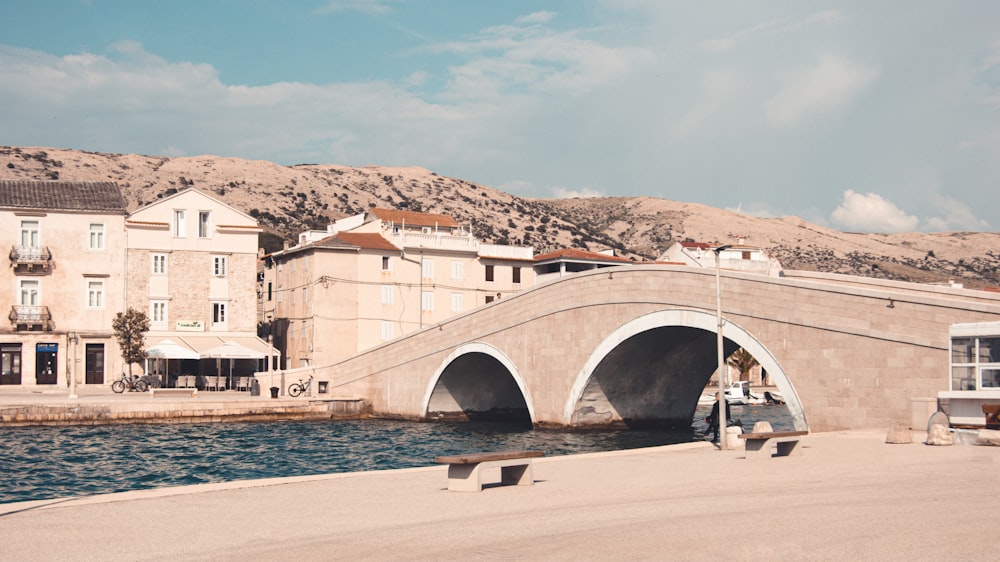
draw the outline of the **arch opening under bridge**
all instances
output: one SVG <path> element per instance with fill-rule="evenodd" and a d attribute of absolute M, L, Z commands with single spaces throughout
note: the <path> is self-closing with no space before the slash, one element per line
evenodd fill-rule
<path fill-rule="evenodd" d="M 526 391 L 524 381 L 513 362 L 497 348 L 480 342 L 472 342 L 460 346 L 447 357 L 431 379 L 424 398 L 424 417 L 431 420 L 456 421 L 501 421 L 525 423 L 530 426 L 534 419 L 533 407 Z"/>
<path fill-rule="evenodd" d="M 619 327 L 601 342 L 591 354 L 575 380 L 564 410 L 564 425 L 576 427 L 690 427 L 702 392 L 717 367 L 716 316 L 702 311 L 679 309 L 654 312 L 635 319 Z M 795 429 L 805 430 L 808 426 L 799 400 L 788 376 L 774 357 L 758 340 L 740 326 L 724 319 L 723 344 L 725 358 L 742 346 L 756 359 L 783 395 Z"/>

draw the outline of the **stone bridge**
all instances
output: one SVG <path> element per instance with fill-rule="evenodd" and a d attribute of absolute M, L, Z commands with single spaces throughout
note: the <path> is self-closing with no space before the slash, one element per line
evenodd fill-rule
<path fill-rule="evenodd" d="M 369 399 L 375 415 L 408 419 L 473 418 L 501 413 L 525 416 L 537 427 L 637 427 L 643 425 L 690 426 L 699 397 L 716 368 L 716 281 L 714 269 L 639 264 L 570 275 L 465 313 L 332 365 L 286 371 L 287 381 L 312 373 L 334 395 Z M 1000 320 L 1000 293 L 805 272 L 788 272 L 780 279 L 723 270 L 720 281 L 725 356 L 743 346 L 758 360 L 785 398 L 796 427 L 813 431 L 886 427 L 894 421 L 909 422 L 914 398 L 932 398 L 949 384 L 949 324 Z"/>

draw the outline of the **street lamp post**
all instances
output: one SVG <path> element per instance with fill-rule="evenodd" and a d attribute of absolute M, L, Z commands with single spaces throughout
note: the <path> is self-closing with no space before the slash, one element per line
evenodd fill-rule
<path fill-rule="evenodd" d="M 76 369 L 79 337 L 76 331 L 69 333 L 70 349 L 69 353 L 70 357 L 69 367 L 70 387 L 69 398 L 74 399 L 78 398 L 77 391 L 77 371 L 77 367 Z"/>
<path fill-rule="evenodd" d="M 725 379 L 723 348 L 723 322 L 721 312 L 720 253 L 732 247 L 731 245 L 722 245 L 713 249 L 715 254 L 716 268 L 717 339 L 717 356 L 718 394 L 718 416 L 720 443 L 720 450 L 727 450 L 728 446 L 726 410 Z"/>

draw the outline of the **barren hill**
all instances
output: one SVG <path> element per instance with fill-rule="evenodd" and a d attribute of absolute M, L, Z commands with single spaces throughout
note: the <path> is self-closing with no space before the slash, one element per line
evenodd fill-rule
<path fill-rule="evenodd" d="M 953 278 L 969 287 L 1000 286 L 1000 234 L 975 232 L 880 234 L 845 233 L 811 224 L 795 217 L 775 219 L 757 218 L 697 204 L 642 197 L 555 199 L 525 199 L 465 180 L 443 177 L 423 168 L 353 167 L 325 164 L 278 165 L 270 162 L 206 156 L 172 158 L 33 147 L 0 147 L 0 177 L 7 179 L 50 179 L 118 182 L 131 210 L 192 185 L 257 218 L 269 233 L 290 241 L 303 229 L 324 229 L 329 222 L 378 206 L 446 214 L 471 227 L 478 238 L 491 242 L 533 245 L 537 252 L 572 246 L 594 251 L 610 248 L 635 260 L 656 259 L 672 242 L 687 240 L 727 243 L 743 237 L 748 244 L 765 248 L 781 261 L 785 268 L 836 272 L 922 282 L 942 282 Z M 273 237 L 262 242 L 271 250 L 279 243 Z"/>

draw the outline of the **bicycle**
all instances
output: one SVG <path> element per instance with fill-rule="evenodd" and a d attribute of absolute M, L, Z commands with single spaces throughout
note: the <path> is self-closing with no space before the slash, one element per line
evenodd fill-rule
<path fill-rule="evenodd" d="M 131 392 L 146 392 L 149 386 L 147 382 L 141 378 L 135 377 L 130 378 L 129 376 L 123 373 L 120 379 L 117 380 L 112 383 L 111 388 L 115 393 L 122 393 L 127 389 Z"/>
<path fill-rule="evenodd" d="M 304 381 L 301 379 L 297 382 L 290 385 L 288 389 L 288 394 L 293 397 L 297 397 L 302 394 L 307 392 L 311 385 L 313 378 L 311 374 L 308 379 Z"/>

